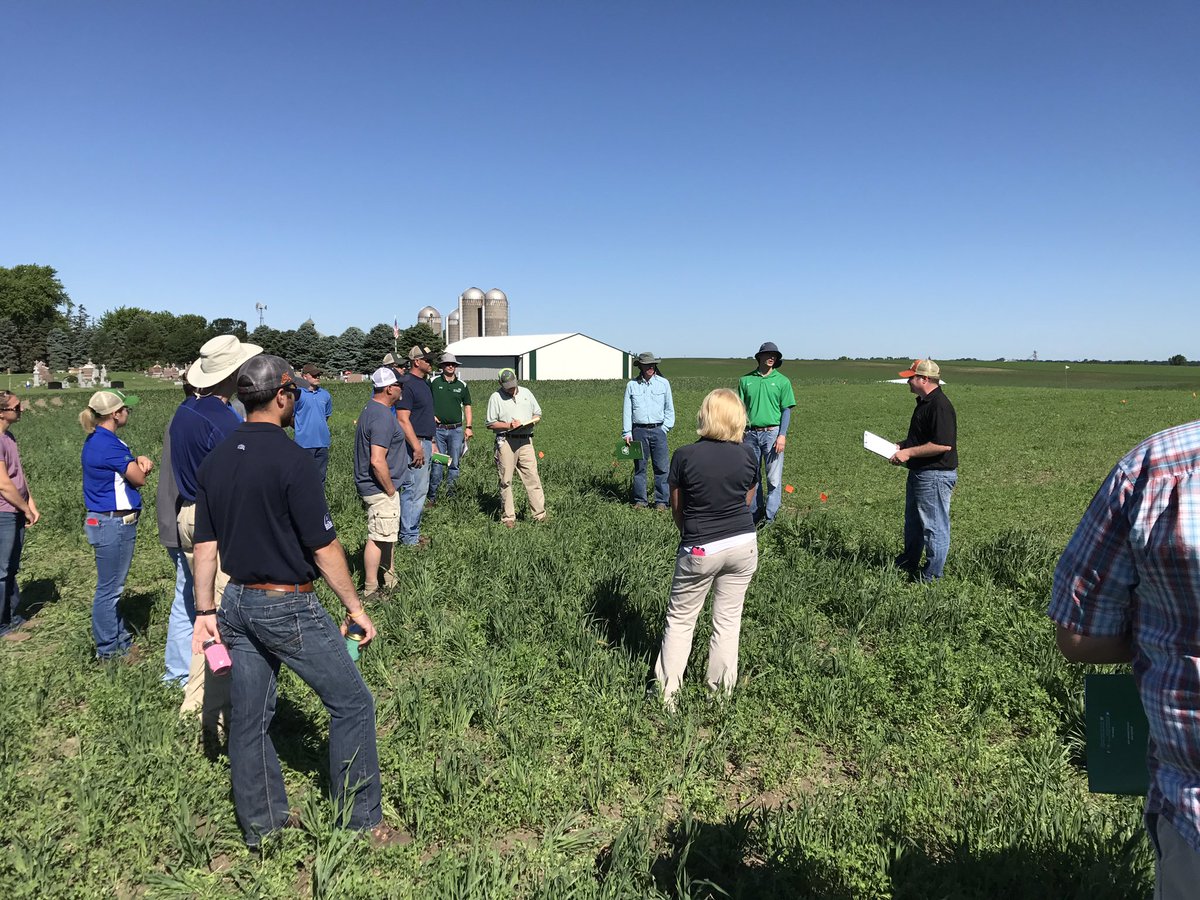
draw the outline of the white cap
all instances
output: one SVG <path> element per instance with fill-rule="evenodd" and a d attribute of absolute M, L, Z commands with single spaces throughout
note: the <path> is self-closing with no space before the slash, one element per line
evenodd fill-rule
<path fill-rule="evenodd" d="M 385 366 L 377 369 L 371 374 L 371 381 L 375 388 L 383 388 L 398 383 L 398 379 L 395 370 L 390 367 Z"/>

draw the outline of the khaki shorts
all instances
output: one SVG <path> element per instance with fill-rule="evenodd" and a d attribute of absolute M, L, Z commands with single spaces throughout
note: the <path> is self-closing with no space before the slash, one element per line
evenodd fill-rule
<path fill-rule="evenodd" d="M 369 540 L 394 543 L 398 540 L 400 517 L 399 490 L 390 497 L 384 492 L 360 498 L 367 513 L 367 536 Z"/>

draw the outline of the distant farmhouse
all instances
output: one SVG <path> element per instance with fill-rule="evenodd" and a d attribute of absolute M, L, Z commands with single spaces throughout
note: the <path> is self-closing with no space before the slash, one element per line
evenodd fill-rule
<path fill-rule="evenodd" d="M 494 381 L 499 368 L 513 368 L 521 380 L 626 379 L 631 378 L 632 362 L 629 353 L 578 332 L 534 335 L 509 335 L 509 300 L 503 291 L 494 288 L 485 293 L 477 288 L 471 288 L 460 295 L 458 306 L 444 320 L 436 308 L 428 306 L 419 311 L 417 321 L 443 335 L 447 343 L 445 352 L 453 354 L 460 361 L 459 373 L 466 381 Z"/>

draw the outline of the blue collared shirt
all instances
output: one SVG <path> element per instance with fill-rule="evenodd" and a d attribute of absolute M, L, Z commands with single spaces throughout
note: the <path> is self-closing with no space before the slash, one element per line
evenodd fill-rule
<path fill-rule="evenodd" d="M 628 382 L 624 397 L 622 435 L 631 437 L 633 424 L 662 423 L 664 430 L 670 431 L 675 422 L 675 414 L 671 389 L 668 380 L 657 374 L 647 381 L 639 377 Z"/>
<path fill-rule="evenodd" d="M 296 402 L 294 427 L 296 444 L 304 448 L 326 448 L 330 446 L 331 438 L 327 420 L 332 414 L 332 404 L 331 395 L 323 388 L 317 387 L 313 389 L 302 388 Z"/>

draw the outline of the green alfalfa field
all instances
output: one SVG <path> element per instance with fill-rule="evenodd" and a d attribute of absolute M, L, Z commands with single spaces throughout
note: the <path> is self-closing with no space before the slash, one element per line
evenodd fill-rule
<path fill-rule="evenodd" d="M 326 785 L 325 712 L 296 677 L 283 676 L 274 733 L 302 828 L 288 831 L 259 858 L 244 850 L 233 812 L 226 758 L 205 753 L 196 723 L 177 720 L 178 694 L 159 682 L 173 575 L 150 514 L 143 518 L 124 603 L 144 654 L 140 663 L 102 666 L 94 662 L 88 624 L 95 569 L 81 527 L 78 412 L 87 392 L 22 392 L 33 405 L 14 429 L 44 519 L 29 531 L 20 583 L 33 620 L 16 641 L 0 641 L 0 891 L 5 896 L 74 897 L 1114 897 L 1150 896 L 1152 859 L 1140 826 L 1140 800 L 1088 795 L 1081 729 L 1081 669 L 1059 659 L 1044 611 L 1055 560 L 1100 480 L 1122 453 L 1155 430 L 1200 416 L 1200 372 L 1189 367 L 946 363 L 947 391 L 959 411 L 961 464 L 947 577 L 935 586 L 909 585 L 888 567 L 899 548 L 904 472 L 861 450 L 862 430 L 902 437 L 913 403 L 892 362 L 788 362 L 798 400 L 784 466 L 788 492 L 779 523 L 760 535 L 760 568 L 746 599 L 739 689 L 726 703 L 712 700 L 700 685 L 709 634 L 702 618 L 681 710 L 671 716 L 645 697 L 671 578 L 676 537 L 669 515 L 628 506 L 629 464 L 612 465 L 620 414 L 621 382 L 534 383 L 545 417 L 536 437 L 551 522 L 501 528 L 489 442 L 481 432 L 467 455 L 458 496 L 426 514 L 429 550 L 400 557 L 400 587 L 370 608 L 381 634 L 360 663 L 376 698 L 386 818 L 413 840 L 381 850 L 334 826 Z M 340 536 L 356 568 L 366 529 L 349 473 L 353 422 L 367 396 L 363 386 L 334 386 L 334 445 L 327 493 Z M 666 361 L 679 411 L 671 447 L 693 440 L 695 410 L 709 388 L 733 384 L 745 362 Z M 179 393 L 168 388 L 145 390 L 123 438 L 155 459 Z M 491 385 L 474 384 L 478 420 Z"/>

